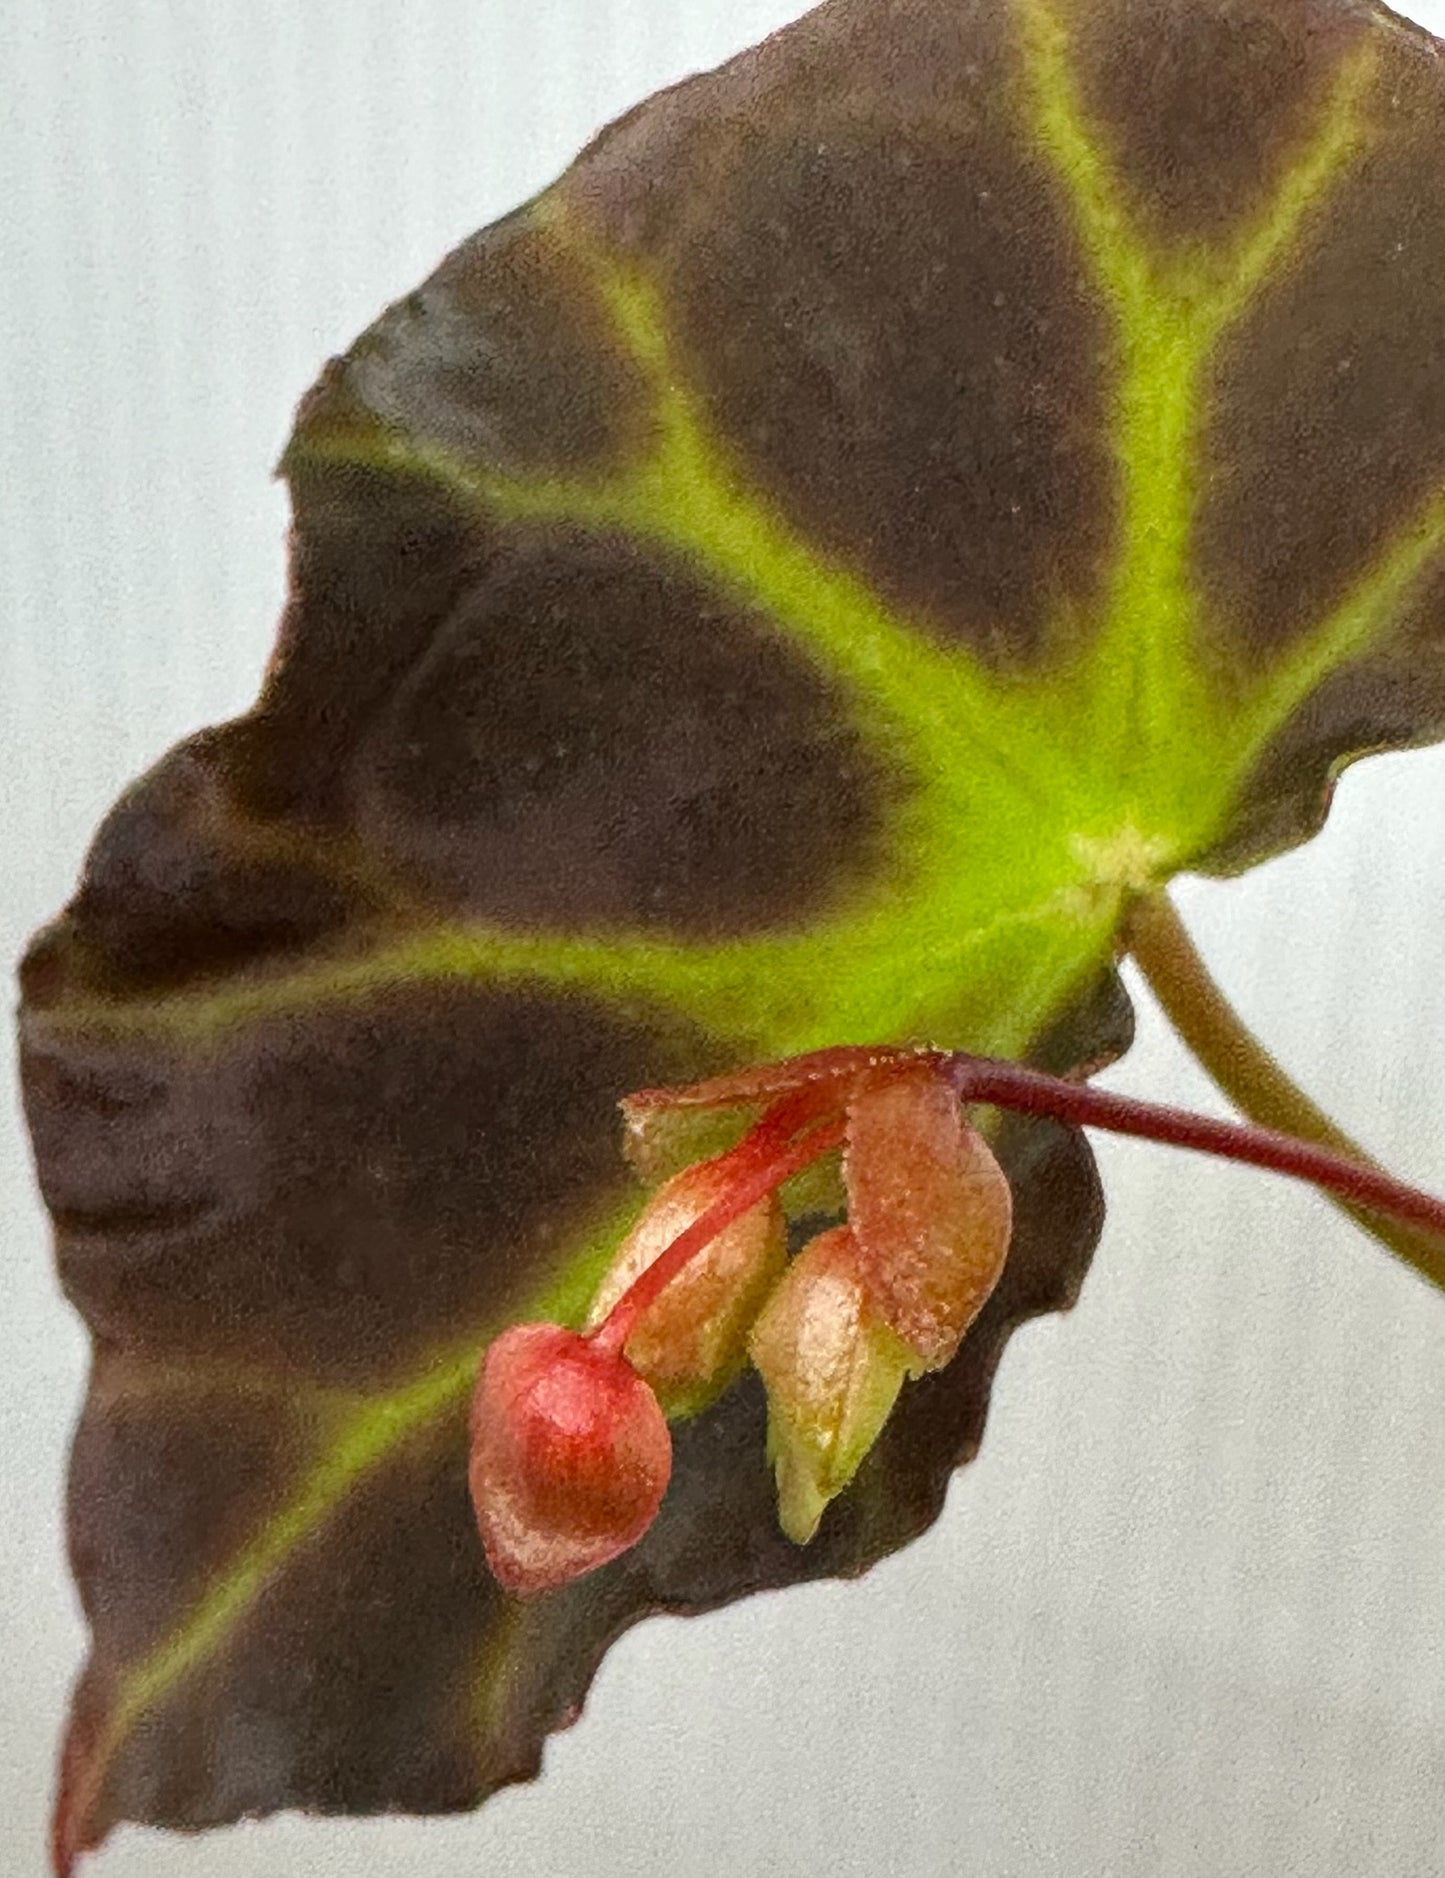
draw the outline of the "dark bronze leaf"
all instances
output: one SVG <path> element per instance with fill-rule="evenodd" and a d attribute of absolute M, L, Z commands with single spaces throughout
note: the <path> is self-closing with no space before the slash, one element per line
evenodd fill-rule
<path fill-rule="evenodd" d="M 261 701 L 247 717 L 186 743 L 131 789 L 99 833 L 75 899 L 23 966 L 25 1092 L 63 1280 L 96 1345 L 71 1484 L 72 1558 L 94 1636 L 65 1751 L 56 1845 L 62 1867 L 122 1819 L 198 1828 L 288 1806 L 327 1812 L 463 1809 L 536 1768 L 544 1735 L 573 1717 L 610 1639 L 651 1610 L 698 1611 L 764 1586 L 860 1571 L 925 1528 L 980 1436 L 994 1366 L 1014 1324 L 1073 1301 L 1102 1217 L 1091 1161 L 1077 1134 L 1017 1124 L 1000 1138 L 1019 1223 L 1006 1274 L 953 1364 L 907 1389 L 882 1441 L 805 1550 L 777 1531 L 755 1383 L 681 1427 L 665 1511 L 642 1545 L 589 1579 L 523 1608 L 489 1582 L 466 1496 L 465 1403 L 481 1346 L 512 1320 L 578 1316 L 632 1209 L 614 1104 L 630 1090 L 833 1044 L 913 1040 L 1094 1067 L 1128 1042 L 1112 958 L 1130 897 L 1185 868 L 1234 869 L 1311 833 L 1345 762 L 1445 734 L 1445 67 L 1435 43 L 1364 0 L 834 0 L 755 52 L 652 101 L 601 137 L 552 191 L 464 246 L 322 374 L 283 461 L 297 513 L 290 597 Z"/>

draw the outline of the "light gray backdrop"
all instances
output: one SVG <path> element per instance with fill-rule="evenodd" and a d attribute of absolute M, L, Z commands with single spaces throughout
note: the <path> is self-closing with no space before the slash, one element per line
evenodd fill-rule
<path fill-rule="evenodd" d="M 612 1653 L 580 1725 L 550 1747 L 546 1778 L 463 1822 L 321 1824 L 286 1819 L 193 1843 L 124 1831 L 100 1859 L 100 1878 L 304 1878 L 329 1873 L 704 1878 L 736 1873 L 1103 1878 L 1419 1878 L 1445 1870 L 1445 1299 L 1430 1293 L 1303 1191 L 1149 1149 L 1103 1145 L 1113 1215 L 1082 1305 L 1010 1346 L 982 1459 L 957 1481 L 940 1527 L 862 1584 L 795 1591 L 704 1620 L 653 1622 Z M 595 127 L 657 85 L 720 58 L 804 9 L 783 0 L 0 0 L 0 855 L 0 947 L 7 959 L 67 893 L 92 826 L 122 784 L 174 740 L 250 701 L 282 596 L 285 503 L 268 477 L 296 400 L 320 366 L 462 237 L 551 179 Z M 1445 1184 L 1445 758 L 1378 759 L 1349 776 L 1325 838 L 1236 885 L 1184 885 L 1181 900 L 1227 988 L 1300 1076 L 1401 1172 Z M 61 1557 L 60 1498 L 65 1445 L 83 1385 L 84 1338 L 56 1291 L 15 1104 L 8 1035 L 0 1162 L 4 1239 L 0 1568 L 0 1868 L 38 1875 L 53 1746 L 83 1637 Z M 1145 1005 L 1139 1046 L 1114 1083 L 1215 1107 L 1211 1092 Z M 1414 0 L 1415 16 L 1445 32 L 1445 0 Z"/>

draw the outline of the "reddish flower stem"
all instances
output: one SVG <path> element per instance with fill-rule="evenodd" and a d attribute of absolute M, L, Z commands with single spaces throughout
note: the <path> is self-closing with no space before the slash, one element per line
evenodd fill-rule
<path fill-rule="evenodd" d="M 846 1119 L 840 1114 L 813 1127 L 789 1143 L 774 1147 L 778 1128 L 767 1119 L 724 1159 L 737 1161 L 741 1170 L 728 1189 L 670 1244 L 638 1277 L 592 1334 L 593 1342 L 610 1353 L 619 1355 L 641 1316 L 695 1255 L 758 1202 L 825 1153 L 842 1144 Z"/>
<path fill-rule="evenodd" d="M 1253 1123 L 1326 1147 L 1349 1161 L 1380 1165 L 1301 1089 L 1237 1013 L 1214 978 L 1167 894 L 1161 890 L 1140 897 L 1131 908 L 1126 927 L 1130 953 L 1175 1031 L 1240 1114 Z M 1351 1218 L 1426 1281 L 1445 1291 L 1445 1238 L 1332 1196 Z"/>
<path fill-rule="evenodd" d="M 1292 1135 L 1253 1124 L 1220 1120 L 1073 1082 L 1008 1061 L 956 1052 L 924 1052 L 951 1081 L 961 1100 L 1083 1127 L 1100 1128 L 1267 1169 L 1313 1184 L 1353 1205 L 1445 1237 L 1445 1202 L 1389 1175 L 1376 1166 Z M 641 1273 L 591 1336 L 600 1348 L 619 1355 L 640 1318 L 693 1257 L 758 1202 L 845 1139 L 851 1078 L 841 1075 L 831 1088 L 825 1079 L 780 1099 L 739 1145 L 718 1159 L 730 1176 L 724 1192 Z"/>
<path fill-rule="evenodd" d="M 963 1053 L 938 1053 L 962 1099 L 1084 1126 L 1101 1128 L 1272 1170 L 1314 1184 L 1352 1203 L 1445 1235 L 1445 1202 L 1378 1169 L 1291 1135 L 1253 1125 L 1227 1122 L 1074 1083 L 1003 1060 L 974 1057 Z"/>

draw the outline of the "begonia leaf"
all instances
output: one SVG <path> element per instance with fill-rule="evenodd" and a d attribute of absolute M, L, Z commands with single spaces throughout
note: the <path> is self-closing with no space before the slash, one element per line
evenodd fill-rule
<path fill-rule="evenodd" d="M 608 1642 L 648 1611 L 696 1611 L 764 1586 L 862 1569 L 926 1527 L 979 1438 L 995 1363 L 1013 1325 L 1073 1301 L 1101 1219 L 1091 1159 L 1076 1133 L 1012 1122 L 994 1142 L 1014 1189 L 1015 1239 L 1002 1279 L 952 1364 L 906 1387 L 879 1443 L 805 1549 L 778 1532 L 756 1377 L 677 1429 L 668 1498 L 643 1543 L 587 1579 L 518 1607 L 489 1580 L 467 1494 L 466 1407 L 482 1346 L 519 1318 L 576 1321 L 635 1209 L 614 1105 L 628 1092 L 839 1044 L 923 1041 L 1086 1068 L 1124 1047 L 1128 1016 L 1111 970 L 1129 897 L 1185 869 L 1233 870 L 1314 832 L 1345 762 L 1445 734 L 1445 59 L 1433 40 L 1365 0 L 834 0 L 749 55 L 654 99 L 604 134 L 551 191 L 464 245 L 328 368 L 303 405 L 283 466 L 296 507 L 290 602 L 257 708 L 181 746 L 131 789 L 100 830 L 72 906 L 34 942 L 22 975 L 25 1095 L 63 1280 L 95 1343 L 69 1489 L 72 1560 L 93 1636 L 64 1751 L 55 1853 L 62 1866 L 124 1819 L 196 1829 L 255 1813 L 461 1810 L 537 1768 L 544 1736 L 574 1715 Z"/>

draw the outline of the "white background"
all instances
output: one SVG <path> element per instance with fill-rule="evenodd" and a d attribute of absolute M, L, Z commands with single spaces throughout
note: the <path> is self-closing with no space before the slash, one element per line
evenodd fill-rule
<path fill-rule="evenodd" d="M 982 1459 L 957 1481 L 940 1527 L 861 1584 L 794 1591 L 703 1620 L 653 1622 L 612 1652 L 580 1725 L 550 1747 L 546 1778 L 463 1821 L 318 1824 L 288 1819 L 191 1842 L 125 1830 L 99 1859 L 100 1878 L 303 1878 L 328 1873 L 705 1878 L 735 1873 L 1102 1878 L 1406 1878 L 1445 1871 L 1445 1298 L 1430 1293 L 1303 1190 L 1153 1150 L 1104 1144 L 1113 1215 L 1081 1307 L 1022 1333 L 1007 1355 Z M 282 597 L 285 502 L 269 476 L 296 400 L 321 365 L 459 239 L 553 178 L 593 129 L 657 85 L 719 59 L 804 9 L 774 0 L 0 0 L 0 855 L 0 949 L 8 959 L 69 891 L 90 830 L 123 783 L 179 737 L 249 704 Z M 1429 754 L 1376 760 L 1349 775 L 1325 838 L 1235 885 L 1181 887 L 1181 902 L 1227 989 L 1300 1077 L 1402 1173 L 1445 1185 L 1445 759 Z M 60 1548 L 63 1454 L 84 1383 L 84 1336 L 55 1289 L 6 1058 L 0 1148 L 4 1433 L 0 1568 L 0 1868 L 38 1875 L 55 1740 L 83 1639 Z M 1149 1010 L 1117 1085 L 1214 1108 L 1209 1089 Z M 1414 15 L 1445 32 L 1445 0 L 1415 0 Z"/>

